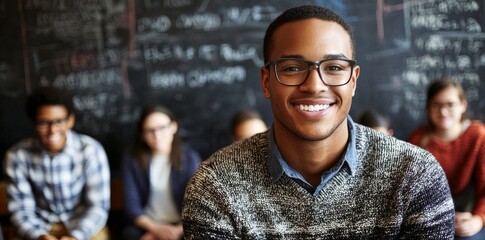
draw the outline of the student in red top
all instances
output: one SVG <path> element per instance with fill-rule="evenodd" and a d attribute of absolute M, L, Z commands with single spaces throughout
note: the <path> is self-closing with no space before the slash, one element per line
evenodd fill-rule
<path fill-rule="evenodd" d="M 466 118 L 467 101 L 463 89 L 459 83 L 443 78 L 434 82 L 429 86 L 427 94 L 427 110 L 429 122 L 414 131 L 409 138 L 410 142 L 430 151 L 440 163 L 446 174 L 455 203 L 456 216 L 455 221 L 455 239 L 485 239 L 484 223 L 485 219 L 485 127 L 483 123 Z"/>

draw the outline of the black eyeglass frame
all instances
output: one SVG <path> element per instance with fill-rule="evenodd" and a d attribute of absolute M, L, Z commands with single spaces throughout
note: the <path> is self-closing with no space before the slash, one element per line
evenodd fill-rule
<path fill-rule="evenodd" d="M 60 128 L 64 126 L 69 120 L 70 115 L 66 116 L 68 117 L 51 120 L 47 120 L 35 121 L 34 126 L 38 132 L 45 132 L 53 126 L 57 128 Z"/>
<path fill-rule="evenodd" d="M 279 58 L 279 59 L 267 61 L 264 66 L 265 67 L 269 70 L 269 67 L 272 66 L 275 73 L 276 80 L 281 84 L 287 86 L 299 86 L 305 83 L 308 78 L 310 74 L 311 68 L 314 66 L 315 69 L 318 69 L 318 73 L 320 78 L 325 85 L 332 87 L 336 87 L 343 86 L 349 83 L 352 77 L 354 68 L 357 64 L 356 60 L 340 58 L 335 58 L 325 59 L 317 61 L 308 61 L 303 59 L 297 58 Z M 304 79 L 301 83 L 297 84 L 286 84 L 281 82 L 278 76 L 276 66 L 278 62 L 284 61 L 286 60 L 295 60 L 307 63 L 308 67 L 305 78 Z M 319 67 L 323 62 L 330 61 L 334 61 L 336 60 L 341 61 L 345 61 L 349 63 L 351 68 L 349 79 L 344 83 L 340 84 L 329 84 L 325 82 L 321 74 Z"/>

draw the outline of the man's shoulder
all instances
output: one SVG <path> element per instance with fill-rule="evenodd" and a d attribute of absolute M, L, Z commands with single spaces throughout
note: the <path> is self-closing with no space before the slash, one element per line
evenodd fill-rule
<path fill-rule="evenodd" d="M 86 156 L 82 158 L 86 161 L 93 162 L 107 162 L 107 155 L 105 150 L 103 146 L 100 142 L 93 138 L 87 135 L 78 133 L 72 130 L 68 132 L 67 141 L 65 148 L 63 152 L 68 156 L 73 157 L 80 155 Z"/>
<path fill-rule="evenodd" d="M 31 152 L 38 148 L 37 146 L 38 144 L 35 138 L 31 137 L 27 138 L 25 138 L 21 140 L 13 145 L 8 149 L 8 152 L 13 152 L 26 151 Z"/>
<path fill-rule="evenodd" d="M 70 140 L 73 145 L 74 146 L 84 148 L 89 146 L 102 147 L 102 145 L 99 141 L 92 137 L 88 135 L 71 130 L 71 131 L 68 132 L 68 136 L 69 142 Z"/>
<path fill-rule="evenodd" d="M 390 183 L 386 186 L 391 190 L 398 188 L 414 188 L 416 191 L 434 188 L 427 183 L 434 182 L 436 186 L 447 185 L 447 181 L 442 168 L 433 155 L 429 152 L 419 147 L 409 143 L 387 135 L 378 133 L 369 129 L 363 127 L 357 134 L 357 157 L 358 173 L 366 179 L 372 182 L 367 184 L 380 184 L 383 182 Z"/>
<path fill-rule="evenodd" d="M 391 164 L 399 165 L 403 164 L 406 165 L 418 163 L 421 164 L 427 163 L 432 164 L 436 164 L 436 161 L 432 154 L 425 150 L 415 145 L 391 136 L 386 135 L 362 126 L 357 128 L 356 144 L 358 155 L 366 159 L 372 159 L 376 161 L 387 161 L 387 165 L 393 165 Z"/>
<path fill-rule="evenodd" d="M 247 139 L 236 142 L 217 151 L 206 160 L 202 161 L 201 168 L 210 171 L 216 171 L 220 174 L 233 174 L 238 173 L 242 174 L 253 171 L 261 171 L 264 166 L 266 166 L 266 161 L 268 157 L 268 148 L 267 133 L 261 133 Z"/>

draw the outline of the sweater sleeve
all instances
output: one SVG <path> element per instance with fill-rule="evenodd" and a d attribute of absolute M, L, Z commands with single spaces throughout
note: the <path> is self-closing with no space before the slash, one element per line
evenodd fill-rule
<path fill-rule="evenodd" d="M 476 203 L 472 213 L 480 216 L 483 220 L 485 225 L 485 131 L 483 127 L 481 133 L 477 142 L 477 146 L 478 150 L 476 156 L 476 164 L 474 170 L 474 179 L 475 201 Z"/>
<path fill-rule="evenodd" d="M 454 234 L 454 207 L 449 187 L 443 170 L 429 153 L 423 161 L 416 162 L 415 167 L 420 170 L 414 172 L 414 175 L 408 176 L 409 182 L 408 188 L 402 190 L 407 192 L 406 196 L 409 196 L 408 204 L 405 210 L 401 234 L 401 239 L 452 239 Z M 433 237 L 428 234 L 433 232 Z"/>

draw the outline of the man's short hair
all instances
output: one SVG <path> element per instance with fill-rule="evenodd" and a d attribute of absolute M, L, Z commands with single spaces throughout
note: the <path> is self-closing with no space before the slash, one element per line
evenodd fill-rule
<path fill-rule="evenodd" d="M 70 94 L 66 91 L 48 86 L 50 87 L 40 87 L 35 90 L 27 99 L 25 106 L 26 113 L 32 121 L 35 121 L 36 119 L 38 109 L 42 106 L 51 105 L 60 105 L 65 107 L 67 111 L 69 117 L 74 111 L 74 106 L 72 98 Z"/>
<path fill-rule="evenodd" d="M 307 5 L 298 7 L 292 8 L 285 11 L 272 22 L 267 29 L 264 39 L 263 51 L 264 55 L 264 61 L 265 63 L 270 60 L 269 58 L 271 47 L 272 38 L 275 30 L 283 24 L 300 20 L 315 18 L 323 20 L 337 23 L 343 27 L 345 31 L 349 34 L 352 53 L 352 58 L 355 58 L 355 52 L 354 39 L 352 31 L 350 27 L 344 20 L 344 19 L 334 12 L 326 8 L 321 7 L 317 6 Z"/>

